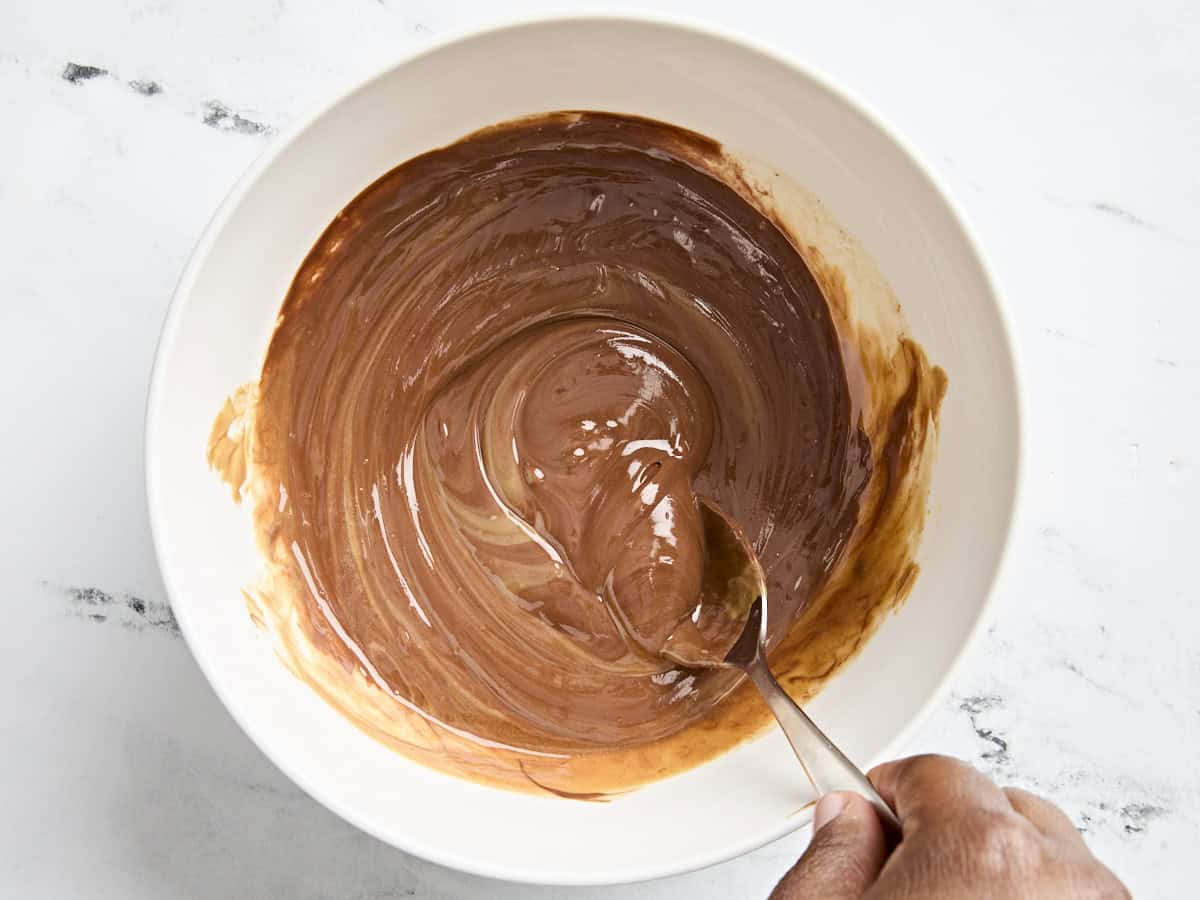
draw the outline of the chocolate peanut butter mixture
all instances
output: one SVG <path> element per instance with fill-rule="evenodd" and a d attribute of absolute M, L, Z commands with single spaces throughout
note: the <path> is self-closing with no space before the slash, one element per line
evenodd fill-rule
<path fill-rule="evenodd" d="M 305 259 L 283 304 L 258 385 L 240 393 L 218 419 L 209 456 L 250 495 L 269 573 L 250 594 L 253 614 L 274 632 L 285 663 L 362 728 L 421 761 L 485 781 L 570 794 L 620 789 L 699 761 L 755 730 L 763 718 L 732 672 L 687 670 L 661 655 L 667 637 L 696 614 L 706 556 L 698 499 L 720 508 L 750 536 L 768 577 L 770 645 L 788 644 L 795 622 L 850 589 L 846 570 L 880 549 L 884 531 L 919 527 L 919 516 L 889 507 L 924 487 L 906 476 L 905 454 L 920 463 L 944 382 L 910 343 L 883 367 L 902 381 L 889 417 L 865 409 L 872 366 L 839 328 L 818 278 L 773 218 L 715 174 L 722 149 L 695 134 L 645 120 L 591 113 L 559 114 L 498 126 L 402 164 L 366 189 L 334 220 Z M 907 542 L 868 577 L 856 576 L 858 596 L 792 647 L 792 668 L 839 663 L 861 639 L 872 609 L 896 602 L 914 573 Z"/>

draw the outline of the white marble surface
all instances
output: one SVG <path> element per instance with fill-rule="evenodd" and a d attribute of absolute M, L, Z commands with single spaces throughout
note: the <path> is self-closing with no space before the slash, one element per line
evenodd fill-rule
<path fill-rule="evenodd" d="M 155 340 L 175 280 L 208 215 L 268 137 L 330 92 L 402 51 L 497 11 L 483 0 L 208 0 L 5 0 L 0 6 L 0 505 L 0 585 L 5 621 L 0 633 L 0 895 L 32 897 L 484 897 L 693 898 L 762 897 L 805 844 L 801 834 L 709 871 L 645 885 L 571 892 L 496 884 L 437 868 L 386 847 L 343 823 L 293 787 L 247 740 L 221 708 L 174 630 L 149 541 L 141 477 L 142 407 Z M 1009 297 L 1027 370 L 1032 454 L 1026 507 L 996 623 L 946 701 L 909 748 L 960 754 L 1002 780 L 1050 795 L 1140 897 L 1187 897 L 1200 835 L 1200 599 L 1193 572 L 1200 501 L 1200 295 L 1194 282 L 1200 243 L 1200 16 L 1191 0 L 1134 4 L 1082 0 L 799 4 L 691 2 L 653 4 L 741 29 L 822 68 L 859 93 L 901 129 L 946 178 L 979 230 Z"/>

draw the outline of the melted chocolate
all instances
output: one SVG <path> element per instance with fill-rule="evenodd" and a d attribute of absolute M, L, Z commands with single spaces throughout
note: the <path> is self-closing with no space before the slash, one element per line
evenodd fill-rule
<path fill-rule="evenodd" d="M 381 691 L 368 729 L 408 748 L 439 742 L 515 753 L 525 778 L 529 762 L 632 749 L 680 732 L 712 711 L 737 683 L 730 672 L 686 670 L 660 654 L 666 637 L 696 613 L 707 555 L 698 497 L 738 521 L 760 557 L 768 581 L 772 646 L 777 644 L 826 583 L 851 539 L 876 457 L 847 379 L 837 327 L 816 279 L 789 239 L 768 217 L 702 165 L 721 150 L 697 135 L 645 120 L 590 113 L 556 115 L 499 126 L 406 162 L 363 191 L 329 226 L 297 272 L 269 348 L 252 413 L 251 469 L 261 489 L 255 516 L 275 574 L 265 604 L 329 664 Z M 303 672 L 328 699 L 345 707 L 345 692 L 309 672 Z M 388 703 L 394 717 L 416 721 L 417 736 L 387 724 Z M 495 779 L 495 758 L 471 774 Z"/>

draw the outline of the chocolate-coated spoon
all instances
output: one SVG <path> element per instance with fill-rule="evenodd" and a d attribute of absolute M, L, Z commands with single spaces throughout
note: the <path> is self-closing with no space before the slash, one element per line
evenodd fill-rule
<path fill-rule="evenodd" d="M 735 667 L 743 670 L 757 687 L 784 732 L 815 789 L 822 795 L 835 791 L 848 791 L 860 794 L 872 803 L 885 827 L 899 835 L 899 820 L 862 772 L 832 742 L 778 684 L 768 666 L 765 644 L 767 632 L 765 579 L 762 568 L 740 528 L 708 503 L 700 502 L 708 554 L 701 599 L 694 615 L 669 637 L 662 654 L 687 667 Z M 736 633 L 731 647 L 727 639 Z M 722 658 L 719 649 L 729 647 Z"/>

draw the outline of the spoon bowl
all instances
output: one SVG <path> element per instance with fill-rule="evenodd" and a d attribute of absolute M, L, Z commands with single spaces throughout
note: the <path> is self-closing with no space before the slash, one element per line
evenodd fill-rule
<path fill-rule="evenodd" d="M 672 661 L 689 668 L 721 668 L 739 664 L 726 658 L 746 629 L 747 619 L 756 598 L 766 596 L 765 574 L 741 527 L 709 502 L 701 500 L 699 504 L 704 532 L 706 558 L 699 599 L 690 616 L 679 623 L 662 647 L 661 654 Z"/>

